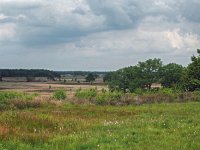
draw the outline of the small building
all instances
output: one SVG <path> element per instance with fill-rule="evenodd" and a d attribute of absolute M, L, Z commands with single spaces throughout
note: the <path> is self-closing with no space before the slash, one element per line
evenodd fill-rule
<path fill-rule="evenodd" d="M 160 83 L 152 83 L 151 88 L 151 89 L 155 89 L 155 88 L 159 89 L 162 88 L 162 84 Z"/>

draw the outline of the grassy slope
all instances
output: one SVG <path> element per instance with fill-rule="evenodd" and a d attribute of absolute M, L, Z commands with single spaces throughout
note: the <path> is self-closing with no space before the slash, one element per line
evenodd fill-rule
<path fill-rule="evenodd" d="M 195 150 L 200 150 L 200 103 L 191 102 L 189 103 L 157 104 L 138 106 L 112 107 L 113 106 L 76 106 L 68 104 L 62 107 L 58 108 L 51 107 L 45 108 L 22 110 L 4 111 L 0 113 L 0 149 L 17 149 L 21 150 L 42 149 L 62 150 L 67 149 L 124 149 L 147 150 Z"/>

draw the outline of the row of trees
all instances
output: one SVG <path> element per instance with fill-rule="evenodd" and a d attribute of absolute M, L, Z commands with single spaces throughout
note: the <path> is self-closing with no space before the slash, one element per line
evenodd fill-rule
<path fill-rule="evenodd" d="M 172 88 L 176 88 L 189 91 L 193 91 L 199 89 L 200 89 L 200 50 L 197 50 L 198 56 L 192 56 L 191 60 L 193 61 L 187 66 L 189 67 L 184 67 L 180 65 L 175 63 L 171 63 L 164 66 L 161 60 L 162 59 L 150 59 L 144 62 L 139 62 L 136 66 L 132 66 L 120 69 L 114 72 L 109 73 L 104 77 L 104 81 L 107 82 L 111 90 L 121 90 L 125 92 L 128 90 L 133 93 L 137 88 L 146 89 L 150 89 L 152 84 L 155 83 L 160 83 L 165 87 Z"/>
<path fill-rule="evenodd" d="M 66 75 L 81 76 L 86 76 L 90 74 L 93 74 L 95 76 L 102 75 L 103 74 L 104 75 L 108 72 L 98 71 L 57 71 L 55 72 L 61 75 Z"/>
<path fill-rule="evenodd" d="M 0 69 L 0 77 L 46 77 L 50 78 L 59 77 L 61 76 L 57 73 L 53 71 L 46 70 L 40 69 L 29 69 L 31 70 L 27 69 Z"/>

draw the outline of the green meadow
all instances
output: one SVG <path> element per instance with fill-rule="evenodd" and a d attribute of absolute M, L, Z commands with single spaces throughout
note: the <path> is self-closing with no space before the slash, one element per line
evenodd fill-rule
<path fill-rule="evenodd" d="M 56 103 L 45 103 L 39 107 L 29 107 L 21 109 L 17 108 L 1 110 L 0 115 L 0 150 L 81 150 L 93 150 L 97 149 L 114 150 L 176 150 L 200 150 L 200 102 L 170 103 L 160 103 L 126 106 L 102 106 L 87 104 L 83 105 L 71 104 L 66 102 L 61 105 Z"/>

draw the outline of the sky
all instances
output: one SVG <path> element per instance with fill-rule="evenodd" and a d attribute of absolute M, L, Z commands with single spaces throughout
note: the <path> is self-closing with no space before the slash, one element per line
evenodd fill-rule
<path fill-rule="evenodd" d="M 161 58 L 164 64 L 172 62 L 187 66 L 190 62 L 190 57 L 196 53 L 196 49 L 200 48 L 200 0 L 27 0 L 0 0 L 0 68 L 23 68 L 59 70 L 75 70 L 102 71 L 109 71 L 132 65 L 136 65 L 138 61 L 144 61 L 151 58 Z"/>

